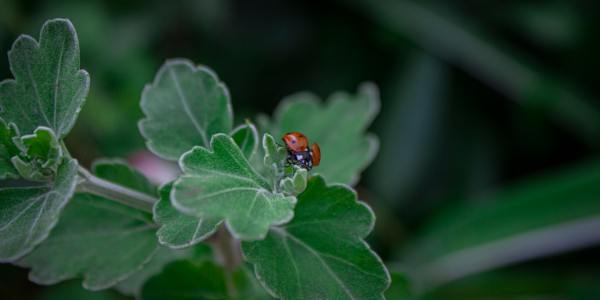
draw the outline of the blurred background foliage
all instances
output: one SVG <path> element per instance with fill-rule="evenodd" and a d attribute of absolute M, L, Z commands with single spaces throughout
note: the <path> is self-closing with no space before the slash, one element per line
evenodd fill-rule
<path fill-rule="evenodd" d="M 271 113 L 283 96 L 305 89 L 324 97 L 336 90 L 354 91 L 361 81 L 374 81 L 382 90 L 382 111 L 371 130 L 381 138 L 380 154 L 357 186 L 360 196 L 375 209 L 379 221 L 369 241 L 393 271 L 394 284 L 387 295 L 391 299 L 600 299 L 600 164 L 598 158 L 600 139 L 600 91 L 595 66 L 600 66 L 600 43 L 596 38 L 600 30 L 600 3 L 592 1 L 473 1 L 332 0 L 319 2 L 262 0 L 254 1 L 216 0 L 153 1 L 0 0 L 0 52 L 5 54 L 21 32 L 37 37 L 44 19 L 69 17 L 79 32 L 82 65 L 92 76 L 91 92 L 76 127 L 68 139 L 69 149 L 85 164 L 98 157 L 126 157 L 135 162 L 145 149 L 137 128 L 140 92 L 167 58 L 184 57 L 213 68 L 230 89 L 237 122 L 262 112 Z M 0 265 L 0 299 L 122 299 L 112 291 L 92 294 L 71 282 L 42 288 L 27 281 L 26 270 L 6 265 Z M 6 57 L 0 60 L 0 78 L 11 77 Z"/>

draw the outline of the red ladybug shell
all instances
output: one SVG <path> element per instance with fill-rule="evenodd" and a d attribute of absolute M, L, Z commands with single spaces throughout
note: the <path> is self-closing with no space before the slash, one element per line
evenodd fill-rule
<path fill-rule="evenodd" d="M 282 138 L 285 143 L 287 148 L 291 150 L 296 152 L 307 151 L 308 149 L 308 140 L 306 136 L 299 132 L 289 132 L 291 133 L 286 133 Z"/>
<path fill-rule="evenodd" d="M 311 149 L 312 165 L 314 166 L 318 166 L 320 163 L 321 157 L 321 153 L 319 145 L 317 143 L 313 143 L 315 144 L 312 144 Z"/>

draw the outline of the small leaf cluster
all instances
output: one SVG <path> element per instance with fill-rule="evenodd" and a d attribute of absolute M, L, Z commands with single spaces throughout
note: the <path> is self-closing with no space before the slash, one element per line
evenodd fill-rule
<path fill-rule="evenodd" d="M 371 84 L 363 84 L 356 95 L 337 93 L 324 103 L 312 94 L 302 93 L 286 98 L 276 110 L 273 119 L 261 115 L 258 128 L 249 120 L 235 127 L 230 95 L 226 86 L 211 69 L 182 59 L 169 60 L 159 70 L 154 81 L 143 90 L 140 104 L 145 117 L 139 122 L 139 129 L 150 151 L 163 159 L 179 163 L 180 174 L 176 180 L 159 188 L 121 160 L 98 160 L 89 172 L 72 157 L 62 141 L 75 123 L 89 90 L 89 75 L 79 67 L 79 47 L 74 27 L 69 20 L 55 19 L 45 23 L 37 40 L 28 36 L 19 36 L 8 55 L 14 78 L 0 82 L 0 178 L 10 186 L 0 189 L 0 261 L 30 268 L 30 280 L 40 284 L 51 284 L 80 277 L 85 288 L 92 290 L 111 288 L 144 299 L 209 299 L 381 299 L 391 280 L 385 266 L 364 240 L 374 227 L 374 214 L 349 186 L 356 183 L 360 173 L 374 159 L 378 146 L 377 138 L 365 131 L 379 110 L 378 90 Z M 301 131 L 322 146 L 322 165 L 310 171 L 286 164 L 287 151 L 275 138 L 288 131 Z"/>

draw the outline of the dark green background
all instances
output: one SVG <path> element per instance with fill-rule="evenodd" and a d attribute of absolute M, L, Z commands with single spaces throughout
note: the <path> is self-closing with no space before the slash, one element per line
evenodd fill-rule
<path fill-rule="evenodd" d="M 544 198 L 543 188 L 569 180 L 572 166 L 577 166 L 577 175 L 599 169 L 596 159 L 600 144 L 600 110 L 597 68 L 600 64 L 600 3 L 592 1 L 414 1 L 374 0 L 285 1 L 277 0 L 243 1 L 221 0 L 189 1 L 32 1 L 0 0 L 0 51 L 4 56 L 19 33 L 37 36 L 44 20 L 56 17 L 71 18 L 79 34 L 82 67 L 91 74 L 92 84 L 86 106 L 67 142 L 75 157 L 86 164 L 99 157 L 130 157 L 145 148 L 137 129 L 140 92 L 167 58 L 184 57 L 213 68 L 230 89 L 237 121 L 255 117 L 259 112 L 271 113 L 284 96 L 304 89 L 324 97 L 339 89 L 354 91 L 360 82 L 373 81 L 381 88 L 382 112 L 370 130 L 381 138 L 380 156 L 363 176 L 357 188 L 362 199 L 370 203 L 378 215 L 378 222 L 370 243 L 394 271 L 413 272 L 411 260 L 421 240 L 430 238 L 429 230 L 449 215 L 472 212 L 474 207 L 494 207 L 511 198 L 493 196 L 518 183 L 554 173 L 554 180 L 543 180 L 534 187 Z M 600 249 L 592 245 L 557 255 L 541 257 L 470 276 L 430 289 L 423 297 L 435 299 L 596 299 L 600 298 Z M 0 265 L 0 299 L 91 299 L 73 283 L 47 288 L 28 283 L 25 270 L 7 265 Z M 477 234 L 495 233 L 512 224 L 511 217 L 536 218 L 545 209 L 527 206 L 517 211 L 508 211 L 505 222 L 491 222 Z M 582 197 L 595 199 L 598 189 L 571 190 L 575 200 Z M 6 55 L 0 61 L 0 78 L 11 78 Z M 98 299 L 116 299 L 113 294 L 97 294 Z M 400 286 L 394 295 L 406 293 Z"/>

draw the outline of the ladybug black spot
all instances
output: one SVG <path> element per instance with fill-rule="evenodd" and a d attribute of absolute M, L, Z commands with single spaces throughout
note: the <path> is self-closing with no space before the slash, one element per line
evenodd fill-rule
<path fill-rule="evenodd" d="M 287 162 L 290 165 L 295 165 L 308 170 L 311 170 L 312 166 L 312 156 L 310 152 L 311 151 L 295 151 L 288 149 Z"/>

